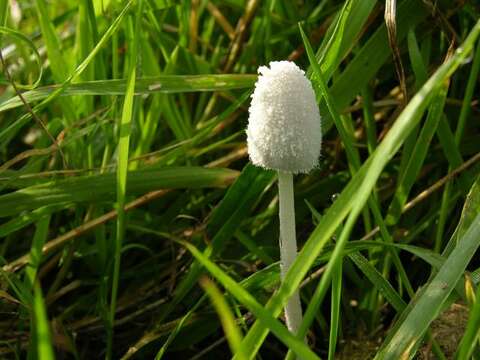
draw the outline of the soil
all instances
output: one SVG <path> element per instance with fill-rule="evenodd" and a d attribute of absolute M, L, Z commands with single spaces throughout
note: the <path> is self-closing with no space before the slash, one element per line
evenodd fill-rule
<path fill-rule="evenodd" d="M 430 327 L 434 337 L 440 346 L 447 359 L 454 359 L 454 355 L 464 333 L 469 314 L 468 307 L 464 304 L 454 303 L 435 320 Z M 340 350 L 336 357 L 337 360 L 366 360 L 373 359 L 383 340 L 381 336 L 372 339 L 366 336 L 361 336 L 356 338 L 346 339 L 341 343 Z M 426 343 L 418 351 L 415 359 L 420 360 L 434 360 L 436 359 L 431 350 L 431 343 Z"/>

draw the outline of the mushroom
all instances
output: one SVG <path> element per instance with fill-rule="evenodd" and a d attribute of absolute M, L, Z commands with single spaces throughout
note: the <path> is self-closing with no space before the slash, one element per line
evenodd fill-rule
<path fill-rule="evenodd" d="M 278 171 L 279 205 L 280 233 L 280 264 L 282 281 L 297 256 L 293 180 L 293 174 L 307 173 L 317 166 L 321 148 L 321 121 L 318 106 L 315 99 L 315 94 L 310 81 L 306 77 L 304 72 L 291 61 L 274 61 L 269 63 L 269 67 L 263 66 L 258 68 L 259 75 L 251 101 L 247 131 L 247 141 L 249 157 L 253 164 L 267 169 L 272 169 Z M 302 321 L 302 312 L 300 298 L 297 290 L 290 298 L 285 308 L 285 315 L 287 326 L 292 333 L 296 334 Z"/>

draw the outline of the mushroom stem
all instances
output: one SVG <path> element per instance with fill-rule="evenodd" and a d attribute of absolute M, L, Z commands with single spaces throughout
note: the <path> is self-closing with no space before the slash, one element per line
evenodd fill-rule
<path fill-rule="evenodd" d="M 295 224 L 294 195 L 293 186 L 293 174 L 289 172 L 278 171 L 279 201 L 280 235 L 280 257 L 281 279 L 284 280 L 286 274 L 297 255 L 297 250 Z M 294 334 L 296 334 L 302 322 L 302 311 L 300 299 L 298 291 L 296 291 L 289 300 L 285 308 L 285 316 L 288 329 Z"/>

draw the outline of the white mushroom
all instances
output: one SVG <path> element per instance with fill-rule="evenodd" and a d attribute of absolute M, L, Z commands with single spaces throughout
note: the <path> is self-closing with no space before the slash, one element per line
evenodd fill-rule
<path fill-rule="evenodd" d="M 286 61 L 270 62 L 269 67 L 261 66 L 258 70 L 260 75 L 256 83 L 249 111 L 249 118 L 247 132 L 248 152 L 252 163 L 267 169 L 278 170 L 279 196 L 280 240 L 281 274 L 282 280 L 297 256 L 293 186 L 293 174 L 308 172 L 317 166 L 321 148 L 321 120 L 312 85 L 301 69 L 292 62 Z M 296 292 L 289 301 L 285 309 L 285 315 L 288 329 L 296 335 L 302 320 L 302 310 L 298 292 Z"/>

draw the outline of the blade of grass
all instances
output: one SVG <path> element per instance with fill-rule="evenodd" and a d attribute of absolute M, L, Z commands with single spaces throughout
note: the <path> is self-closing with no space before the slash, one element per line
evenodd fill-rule
<path fill-rule="evenodd" d="M 200 306 L 206 301 L 207 297 L 206 295 L 203 295 L 186 313 L 180 320 L 175 328 L 168 335 L 167 339 L 156 355 L 155 360 L 161 360 L 163 357 L 167 349 L 177 336 L 184 325 L 194 314 Z M 137 348 L 138 342 L 135 347 L 130 348 L 126 354 L 120 360 L 126 360 L 132 357 L 143 345 L 138 347 Z M 145 337 L 142 338 L 145 339 Z"/>
<path fill-rule="evenodd" d="M 370 281 L 382 294 L 393 307 L 397 312 L 403 311 L 407 305 L 403 300 L 401 296 L 397 293 L 393 287 L 368 261 L 365 257 L 358 252 L 356 252 L 349 255 L 349 257 Z"/>
<path fill-rule="evenodd" d="M 63 82 L 68 77 L 69 71 L 68 66 L 69 62 L 64 57 L 64 55 L 61 50 L 62 48 L 60 41 L 55 31 L 54 24 L 49 18 L 46 0 L 35 0 L 35 3 L 37 11 L 37 15 L 39 19 L 39 23 L 49 56 L 53 76 L 57 82 Z"/>
<path fill-rule="evenodd" d="M 446 98 L 448 91 L 449 85 L 447 82 L 435 96 L 429 107 L 427 118 L 414 147 L 411 153 L 411 156 L 401 178 L 399 179 L 394 196 L 387 212 L 386 221 L 388 225 L 393 225 L 397 223 L 402 213 L 402 210 L 408 198 L 410 191 L 414 184 L 425 160 L 430 144 L 439 122 L 442 116 Z"/>
<path fill-rule="evenodd" d="M 370 0 L 347 0 L 344 4 L 336 16 L 337 17 L 327 31 L 325 38 L 317 52 L 315 57 L 320 65 L 322 72 L 328 81 L 343 59 L 348 53 L 358 39 L 363 27 L 377 2 Z M 309 69 L 306 74 L 311 75 L 313 69 Z"/>
<path fill-rule="evenodd" d="M 242 74 L 209 74 L 207 75 L 164 75 L 152 77 L 137 78 L 135 86 L 135 95 L 162 93 L 200 92 L 207 91 L 222 91 L 235 89 L 252 88 L 257 78 L 257 75 Z M 116 79 L 112 80 L 99 80 L 83 82 L 78 82 L 67 85 L 59 96 L 65 96 L 84 95 L 88 96 L 101 95 L 124 95 L 126 90 L 127 82 L 125 79 Z M 27 103 L 29 103 L 45 99 L 62 87 L 62 85 L 52 85 L 28 91 L 22 94 Z M 18 107 L 23 104 L 16 95 L 0 104 L 0 112 Z"/>
<path fill-rule="evenodd" d="M 121 251 L 124 240 L 126 225 L 126 220 L 124 206 L 125 206 L 127 186 L 127 178 L 131 124 L 133 115 L 135 82 L 136 80 L 137 58 L 138 45 L 141 32 L 141 19 L 143 5 L 143 1 L 139 0 L 136 5 L 137 6 L 134 21 L 134 31 L 133 40 L 129 48 L 129 64 L 127 84 L 119 130 L 117 172 L 117 185 L 116 189 L 117 195 L 117 201 L 116 205 L 118 214 L 117 216 L 113 271 L 109 320 L 110 329 L 107 332 L 108 338 L 106 359 L 112 359 L 113 353 L 113 332 L 117 300 L 117 296 L 120 278 Z"/>
<path fill-rule="evenodd" d="M 53 24 L 48 15 L 47 5 L 45 0 L 36 0 L 35 3 L 37 11 L 37 15 L 39 19 L 39 23 L 48 53 L 53 76 L 56 82 L 61 83 L 67 79 L 69 75 L 69 62 L 65 59 L 61 50 L 61 44 L 58 38 Z M 75 121 L 76 117 L 75 107 L 71 99 L 64 99 L 60 101 L 68 125 L 71 124 Z"/>
<path fill-rule="evenodd" d="M 35 335 L 36 344 L 37 346 L 36 353 L 39 359 L 46 360 L 54 360 L 55 358 L 51 340 L 49 325 L 46 309 L 40 286 L 38 283 L 34 285 L 34 290 L 33 309 L 34 313 Z"/>
<path fill-rule="evenodd" d="M 47 215 L 36 222 L 36 230 L 33 238 L 31 247 L 30 252 L 30 258 L 29 263 L 26 269 L 26 275 L 28 282 L 33 289 L 36 281 L 37 272 L 42 260 L 42 249 L 47 239 L 51 216 Z"/>
<path fill-rule="evenodd" d="M 252 238 L 240 230 L 235 231 L 235 237 L 248 249 L 250 253 L 256 255 L 258 259 L 262 261 L 267 265 L 274 263 L 274 261 L 262 248 L 258 246 Z"/>
<path fill-rule="evenodd" d="M 331 307 L 330 332 L 329 340 L 328 355 L 328 360 L 334 360 L 336 347 L 337 343 L 337 339 L 339 335 L 339 327 L 340 311 L 342 288 L 342 262 L 339 262 L 332 272 L 332 284 Z"/>
<path fill-rule="evenodd" d="M 367 145 L 369 154 L 373 153 L 377 145 L 377 133 L 375 120 L 373 106 L 372 93 L 372 89 L 367 85 L 362 91 L 363 115 L 365 121 L 365 125 L 367 141 Z"/>
<path fill-rule="evenodd" d="M 455 135 L 455 141 L 458 146 L 461 143 L 466 123 L 467 120 L 471 111 L 471 102 L 475 88 L 477 83 L 480 66 L 480 43 L 478 43 L 474 54 L 473 61 L 470 72 L 463 100 L 459 118 Z"/>
<path fill-rule="evenodd" d="M 65 207 L 64 204 L 41 207 L 23 215 L 17 216 L 7 222 L 0 224 L 0 237 L 4 237 L 29 225 L 36 221 L 45 216 L 61 210 L 66 208 Z"/>
<path fill-rule="evenodd" d="M 427 69 L 425 68 L 421 53 L 418 44 L 414 28 L 412 28 L 408 31 L 407 40 L 409 56 L 413 71 L 415 75 L 415 85 L 416 89 L 420 89 L 423 84 L 427 81 L 428 77 Z"/>
<path fill-rule="evenodd" d="M 49 181 L 43 184 L 28 187 L 0 196 L 0 216 L 16 215 L 25 210 L 33 210 L 43 206 L 59 204 L 83 202 L 114 201 L 115 195 L 116 176 L 112 173 L 105 173 L 96 175 L 75 177 L 54 181 Z M 128 172 L 126 181 L 127 185 L 126 190 L 130 194 L 140 194 L 161 188 L 179 189 L 184 188 L 223 187 L 227 186 L 238 176 L 238 172 L 233 170 L 217 168 L 185 167 L 172 167 L 160 169 L 145 169 Z"/>

